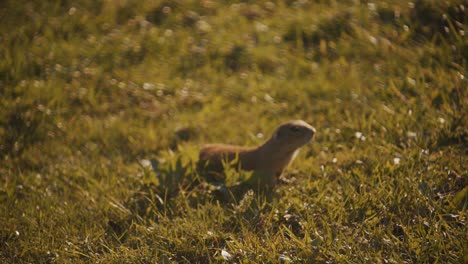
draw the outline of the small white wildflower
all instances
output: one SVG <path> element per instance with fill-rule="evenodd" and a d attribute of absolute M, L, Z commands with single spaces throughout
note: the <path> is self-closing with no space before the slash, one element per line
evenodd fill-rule
<path fill-rule="evenodd" d="M 59 64 L 55 64 L 55 66 L 54 67 L 57 72 L 61 72 L 63 70 L 63 66 Z"/>
<path fill-rule="evenodd" d="M 416 82 L 415 80 L 409 77 L 407 77 L 407 80 L 410 85 L 415 86 Z"/>
<path fill-rule="evenodd" d="M 221 254 L 224 259 L 228 261 L 231 260 L 232 256 L 232 255 L 223 249 L 222 251 L 221 249 Z"/>
<path fill-rule="evenodd" d="M 282 255 L 280 257 L 281 262 L 286 262 L 287 263 L 291 262 L 291 260 L 288 256 Z"/>
<path fill-rule="evenodd" d="M 152 90 L 156 87 L 155 86 L 154 84 L 145 82 L 143 85 L 143 89 L 146 90 Z"/>
<path fill-rule="evenodd" d="M 269 30 L 269 27 L 268 26 L 264 24 L 259 22 L 255 22 L 255 27 L 256 31 L 261 32 L 265 32 Z"/>
<path fill-rule="evenodd" d="M 277 36 L 274 36 L 273 40 L 275 44 L 277 44 L 281 43 L 282 39 L 280 36 L 276 35 Z"/>
<path fill-rule="evenodd" d="M 164 32 L 164 36 L 167 37 L 171 37 L 173 35 L 173 31 L 170 29 L 166 29 Z"/>
<path fill-rule="evenodd" d="M 274 101 L 273 97 L 268 94 L 265 94 L 264 96 L 264 100 L 270 103 L 273 103 Z"/>
<path fill-rule="evenodd" d="M 212 28 L 210 24 L 208 22 L 201 20 L 197 22 L 196 25 L 197 30 L 203 33 L 205 33 L 210 32 Z"/>
<path fill-rule="evenodd" d="M 407 133 L 407 137 L 410 138 L 416 138 L 417 137 L 417 133 L 416 132 L 408 131 Z"/>
<path fill-rule="evenodd" d="M 68 12 L 69 15 L 74 15 L 76 11 L 76 8 L 75 7 L 71 7 Z"/>
<path fill-rule="evenodd" d="M 140 161 L 140 163 L 143 167 L 147 168 L 151 166 L 151 162 L 148 160 L 144 159 Z"/>
<path fill-rule="evenodd" d="M 362 132 L 357 131 L 356 133 L 355 131 L 355 137 L 359 139 L 361 139 L 362 135 L 363 136 Z"/>

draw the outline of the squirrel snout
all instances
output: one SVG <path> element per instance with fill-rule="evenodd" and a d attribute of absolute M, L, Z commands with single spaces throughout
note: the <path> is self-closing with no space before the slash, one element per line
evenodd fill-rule
<path fill-rule="evenodd" d="M 311 126 L 309 127 L 310 135 L 309 140 L 311 140 L 315 137 L 316 131 L 317 130 L 313 127 Z"/>
<path fill-rule="evenodd" d="M 316 133 L 316 131 L 315 127 L 312 126 L 308 124 L 304 127 L 306 128 L 306 132 L 307 130 L 309 135 L 310 133 L 310 138 L 313 138 Z"/>
<path fill-rule="evenodd" d="M 316 129 L 314 127 L 310 126 L 310 129 L 312 133 L 312 135 L 315 135 L 316 133 Z"/>

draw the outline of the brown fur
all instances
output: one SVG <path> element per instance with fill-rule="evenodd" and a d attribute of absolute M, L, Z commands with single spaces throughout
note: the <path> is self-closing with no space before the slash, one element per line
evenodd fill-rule
<path fill-rule="evenodd" d="M 299 120 L 290 121 L 279 126 L 275 131 L 271 138 L 261 145 L 257 147 L 247 147 L 223 144 L 210 144 L 206 145 L 200 150 L 199 157 L 198 168 L 205 173 L 212 176 L 221 174 L 223 170 L 223 161 L 232 161 L 238 158 L 238 164 L 241 169 L 247 171 L 253 171 L 254 173 L 261 174 L 265 184 L 275 184 L 277 179 L 295 156 L 298 149 L 309 142 L 313 137 L 315 133 L 315 129 L 304 121 Z"/>

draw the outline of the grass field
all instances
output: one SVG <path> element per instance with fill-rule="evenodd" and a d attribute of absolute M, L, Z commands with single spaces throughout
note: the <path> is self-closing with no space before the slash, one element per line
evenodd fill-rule
<path fill-rule="evenodd" d="M 467 63 L 468 53 L 466 1 L 336 1 L 332 0 L 264 1 L 160 1 L 114 0 L 46 1 L 6 0 L 0 2 L 0 263 L 208 263 L 212 262 L 261 263 L 468 263 L 467 213 Z M 219 199 L 215 187 L 195 171 L 198 148 L 211 141 L 254 146 L 267 139 L 278 124 L 291 119 L 304 119 L 318 129 L 314 142 L 304 148 L 285 174 L 285 180 L 268 196 L 254 192 L 241 193 L 229 200 Z M 240 175 L 227 169 L 227 185 Z"/>

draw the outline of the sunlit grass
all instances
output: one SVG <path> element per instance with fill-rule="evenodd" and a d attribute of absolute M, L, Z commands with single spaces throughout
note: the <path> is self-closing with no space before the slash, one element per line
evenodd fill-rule
<path fill-rule="evenodd" d="M 466 13 L 463 1 L 387 1 L 372 3 L 364 1 L 259 1 L 233 4 L 215 1 L 79 1 L 6 1 L 0 5 L 0 225 L 0 260 L 7 263 L 92 262 L 206 263 L 228 261 L 239 263 L 345 263 L 467 263 L 466 214 L 467 195 L 466 146 L 467 130 Z M 301 118 L 318 129 L 315 141 L 303 149 L 285 175 L 285 180 L 271 193 L 252 192 L 235 183 L 244 176 L 226 168 L 226 186 L 209 183 L 194 169 L 198 150 L 204 143 L 217 142 L 247 145 L 260 145 L 282 121 Z"/>

